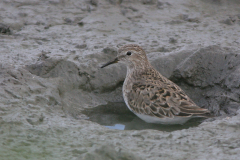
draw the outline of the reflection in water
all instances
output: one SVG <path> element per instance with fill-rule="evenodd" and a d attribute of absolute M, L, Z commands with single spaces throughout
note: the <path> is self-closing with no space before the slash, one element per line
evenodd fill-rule
<path fill-rule="evenodd" d="M 125 129 L 125 125 L 120 124 L 116 124 L 113 126 L 106 126 L 107 128 L 112 129 L 124 130 Z"/>
<path fill-rule="evenodd" d="M 106 127 L 111 129 L 128 130 L 136 130 L 151 129 L 165 131 L 171 132 L 172 131 L 190 128 L 190 127 L 194 127 L 198 126 L 201 122 L 202 119 L 197 118 L 189 120 L 188 122 L 182 125 L 167 125 L 155 124 L 147 123 L 144 121 L 140 119 L 134 114 L 126 107 L 125 103 L 109 103 L 106 105 L 102 105 L 94 108 L 86 109 L 81 112 L 84 114 L 88 116 L 90 121 L 92 121 L 100 124 L 106 126 Z"/>

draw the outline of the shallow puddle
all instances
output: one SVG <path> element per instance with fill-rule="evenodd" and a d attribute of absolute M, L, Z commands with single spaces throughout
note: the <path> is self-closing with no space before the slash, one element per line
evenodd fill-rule
<path fill-rule="evenodd" d="M 125 103 L 109 103 L 106 105 L 102 105 L 94 108 L 86 109 L 82 112 L 82 113 L 88 116 L 90 121 L 92 121 L 107 127 L 108 128 L 112 129 L 127 130 L 138 130 L 151 129 L 165 131 L 171 132 L 176 130 L 187 129 L 191 127 L 195 127 L 199 125 L 202 121 L 202 119 L 192 119 L 187 122 L 183 125 L 167 125 L 155 124 L 147 123 L 139 118 L 134 114 L 126 107 Z"/>

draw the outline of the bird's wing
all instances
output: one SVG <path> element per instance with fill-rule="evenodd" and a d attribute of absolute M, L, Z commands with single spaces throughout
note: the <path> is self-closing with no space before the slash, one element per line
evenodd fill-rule
<path fill-rule="evenodd" d="M 142 79 L 138 81 L 133 82 L 131 89 L 127 96 L 128 98 L 128 103 L 132 110 L 136 112 L 136 113 L 148 115 L 156 117 L 163 118 L 167 117 L 172 118 L 176 116 L 188 117 L 196 115 L 202 115 L 209 112 L 207 109 L 201 108 L 196 105 L 182 90 L 182 89 L 171 81 L 166 78 L 162 76 L 158 76 L 153 79 L 148 79 L 146 80 Z"/>

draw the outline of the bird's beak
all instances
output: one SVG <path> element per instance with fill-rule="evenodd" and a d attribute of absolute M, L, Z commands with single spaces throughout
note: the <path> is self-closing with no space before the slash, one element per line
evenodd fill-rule
<path fill-rule="evenodd" d="M 110 61 L 100 67 L 103 68 L 109 65 L 116 63 L 118 63 L 119 60 L 117 56 L 114 60 Z"/>

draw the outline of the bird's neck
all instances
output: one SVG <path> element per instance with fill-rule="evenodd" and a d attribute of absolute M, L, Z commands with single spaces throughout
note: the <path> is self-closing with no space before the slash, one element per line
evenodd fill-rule
<path fill-rule="evenodd" d="M 127 77 L 132 77 L 134 75 L 139 75 L 137 74 L 141 75 L 142 74 L 138 74 L 144 72 L 152 68 L 153 68 L 149 62 L 144 62 L 146 63 L 138 63 L 132 64 L 127 66 Z"/>

